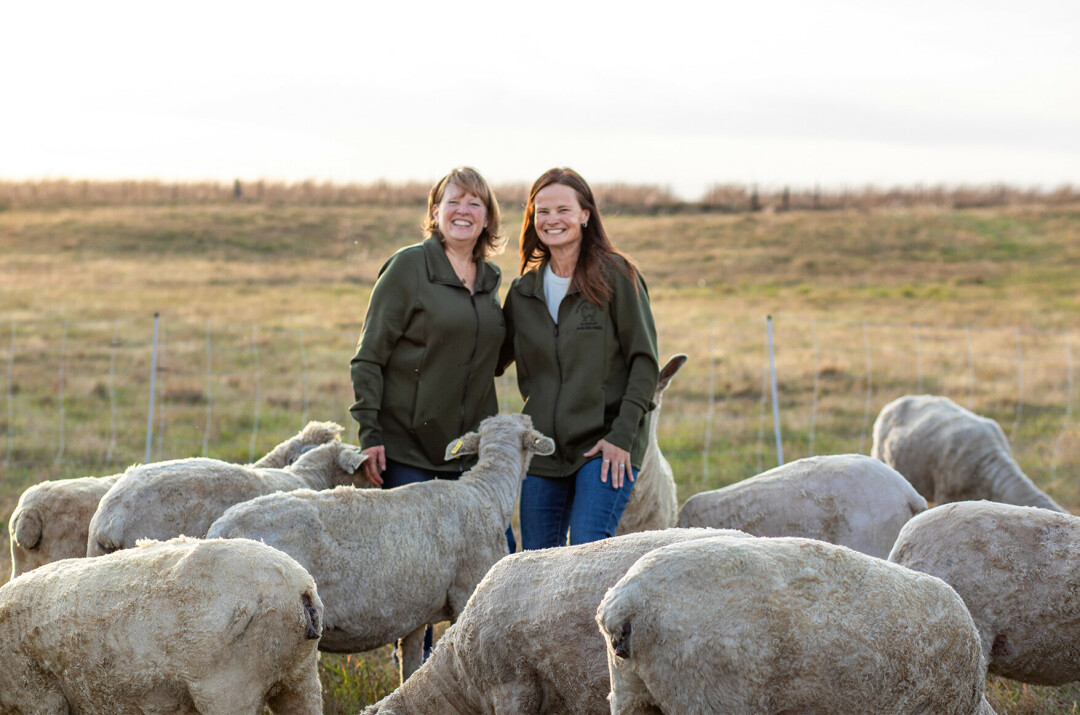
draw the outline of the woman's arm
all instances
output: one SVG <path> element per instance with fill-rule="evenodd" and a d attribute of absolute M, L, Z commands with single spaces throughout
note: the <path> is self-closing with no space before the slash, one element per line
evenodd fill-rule
<path fill-rule="evenodd" d="M 618 414 L 604 440 L 624 449 L 629 449 L 633 441 L 644 414 L 655 406 L 653 401 L 659 372 L 656 330 L 646 285 L 640 274 L 635 275 L 636 285 L 618 268 L 612 271 L 614 288 L 612 299 L 612 311 L 617 339 L 627 364 L 629 376 Z"/>
<path fill-rule="evenodd" d="M 418 277 L 415 268 L 399 254 L 392 257 L 381 269 L 371 294 L 357 351 L 350 363 L 355 402 L 350 408 L 350 413 L 359 425 L 359 441 L 362 450 L 383 444 L 378 417 L 383 397 L 384 373 L 396 345 L 408 325 L 415 307 L 413 299 L 418 289 Z"/>

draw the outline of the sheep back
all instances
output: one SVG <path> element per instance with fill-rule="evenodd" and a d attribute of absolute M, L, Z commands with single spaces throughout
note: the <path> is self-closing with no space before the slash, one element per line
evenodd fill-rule
<path fill-rule="evenodd" d="M 1077 595 L 1080 591 L 1080 518 L 1043 509 L 980 501 L 967 501 L 940 505 L 917 516 L 903 528 L 888 560 L 941 578 L 953 587 L 966 604 L 979 631 L 984 656 L 988 659 L 990 672 L 1028 683 L 1056 686 L 1080 679 L 1080 664 L 1075 645 L 1080 639 L 1080 611 L 1077 607 Z"/>
<path fill-rule="evenodd" d="M 8 522 L 13 578 L 44 564 L 63 559 L 85 556 L 89 524 L 102 497 L 119 478 L 119 474 L 101 477 L 85 477 L 45 481 L 32 486 L 23 492 Z"/>
<path fill-rule="evenodd" d="M 976 629 L 961 599 L 941 580 L 826 542 L 794 538 L 742 539 L 715 537 L 655 549 L 639 559 L 603 598 L 596 617 L 608 645 L 612 713 L 644 712 L 649 705 L 667 712 L 975 713 L 988 710 L 982 700 L 985 672 Z"/>
<path fill-rule="evenodd" d="M 618 536 L 587 544 L 511 554 L 494 565 L 477 586 L 458 620 L 442 635 L 430 659 L 393 693 L 364 713 L 479 712 L 560 712 L 601 715 L 610 711 L 606 698 L 609 684 L 604 642 L 596 633 L 595 612 L 604 594 L 640 556 L 659 546 L 726 533 L 711 529 L 667 529 Z"/>
<path fill-rule="evenodd" d="M 757 536 L 785 536 L 811 538 L 845 546 L 876 557 L 885 558 L 904 523 L 927 507 L 926 502 L 902 475 L 884 463 L 864 455 L 849 454 L 804 458 L 778 467 L 735 484 L 691 496 L 679 510 L 678 526 L 738 529 Z"/>
<path fill-rule="evenodd" d="M 381 491 L 343 486 L 321 491 L 303 490 L 268 495 L 232 506 L 208 529 L 208 538 L 256 538 L 292 556 L 316 578 L 326 609 L 322 650 L 333 652 L 357 652 L 372 649 L 411 632 L 422 625 L 455 618 L 476 585 L 490 566 L 507 554 L 504 522 L 479 499 L 470 498 L 455 481 L 436 480 Z"/>
<path fill-rule="evenodd" d="M 956 501 L 984 499 L 1019 505 L 1037 506 L 1061 512 L 1066 511 L 1032 482 L 1013 459 L 1008 441 L 997 422 L 969 411 L 946 397 L 931 395 L 908 395 L 894 400 L 883 407 L 873 426 L 872 456 L 888 464 L 906 477 L 922 496 L 937 504 Z"/>
<path fill-rule="evenodd" d="M 67 711 L 84 713 L 199 712 L 261 713 L 263 704 L 313 715 L 321 712 L 316 647 L 322 608 L 313 580 L 293 559 L 264 545 L 248 541 L 176 539 L 168 542 L 144 542 L 141 547 L 94 559 L 71 559 L 44 565 L 0 586 L 0 711 L 33 712 L 43 702 L 66 705 Z"/>
<path fill-rule="evenodd" d="M 328 488 L 341 482 L 345 475 L 357 474 L 364 457 L 354 448 L 337 441 L 315 446 L 301 455 L 294 463 L 282 468 L 257 468 L 204 458 L 181 459 L 136 466 L 126 471 L 102 499 L 91 521 L 86 545 L 87 555 L 94 556 L 133 546 L 138 539 L 147 538 L 162 540 L 181 535 L 202 537 L 210 526 L 229 506 L 270 493 L 305 488 Z"/>

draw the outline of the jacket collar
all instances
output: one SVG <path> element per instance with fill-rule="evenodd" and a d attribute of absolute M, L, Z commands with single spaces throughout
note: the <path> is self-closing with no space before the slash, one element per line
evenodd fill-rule
<path fill-rule="evenodd" d="M 519 289 L 523 294 L 543 299 L 545 296 L 543 288 L 544 282 L 543 276 L 548 266 L 548 261 L 546 258 L 538 265 L 528 271 L 518 279 L 518 285 Z M 571 286 L 567 295 L 579 292 L 576 287 Z"/>
<path fill-rule="evenodd" d="M 429 279 L 433 282 L 458 286 L 462 285 L 447 256 L 440 241 L 434 236 L 430 236 L 422 242 Z M 492 292 L 498 284 L 499 275 L 488 261 L 479 261 L 475 287 L 475 292 Z"/>

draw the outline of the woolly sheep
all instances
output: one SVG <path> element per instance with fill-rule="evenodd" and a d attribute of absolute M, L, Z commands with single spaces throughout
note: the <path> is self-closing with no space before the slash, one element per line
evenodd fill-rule
<path fill-rule="evenodd" d="M 609 713 L 607 695 L 610 689 L 604 642 L 596 633 L 595 612 L 604 594 L 640 556 L 660 546 L 729 532 L 707 529 L 667 529 L 618 536 L 586 544 L 516 553 L 497 562 L 478 585 L 456 623 L 445 631 L 428 661 L 398 689 L 365 711 L 363 715 L 396 715 L 444 712 L 475 713 L 572 713 L 583 715 Z"/>
<path fill-rule="evenodd" d="M 603 598 L 596 617 L 605 640 L 611 681 L 611 713 L 679 712 L 692 713 L 932 713 L 936 715 L 993 713 L 983 697 L 986 669 L 974 624 L 958 594 L 940 580 L 843 547 L 809 539 L 712 537 L 659 548 L 640 558 Z"/>
<path fill-rule="evenodd" d="M 629 500 L 617 526 L 616 535 L 654 529 L 664 529 L 674 526 L 678 507 L 676 487 L 671 467 L 658 446 L 658 425 L 662 396 L 674 376 L 689 358 L 684 354 L 677 354 L 670 359 L 660 371 L 654 398 L 655 407 L 651 417 L 647 448 Z"/>
<path fill-rule="evenodd" d="M 140 538 L 165 539 L 180 535 L 203 537 L 212 522 L 234 504 L 275 492 L 304 488 L 325 489 L 362 479 L 359 468 L 366 458 L 359 449 L 335 440 L 306 451 L 292 464 L 282 468 L 256 468 L 203 458 L 177 460 L 135 467 L 126 471 L 102 499 L 90 523 L 87 541 L 87 556 L 95 556 L 132 546 Z"/>
<path fill-rule="evenodd" d="M 293 559 L 267 546 L 246 540 L 204 541 L 180 538 L 165 542 L 140 541 L 140 547 L 93 559 L 67 559 L 42 566 L 0 586 L 0 713 L 136 715 L 142 713 L 261 715 L 266 704 L 275 712 L 315 715 L 322 712 L 317 650 L 322 606 L 314 581 Z"/>
<path fill-rule="evenodd" d="M 786 536 L 812 538 L 848 547 L 872 556 L 885 558 L 904 523 L 927 507 L 927 503 L 901 474 L 879 461 L 864 455 L 849 454 L 804 458 L 778 467 L 729 486 L 693 495 L 680 507 L 678 525 L 738 529 L 757 536 Z"/>
<path fill-rule="evenodd" d="M 45 481 L 32 486 L 23 492 L 9 520 L 8 525 L 12 569 L 11 578 L 53 561 L 86 556 L 88 526 L 100 500 L 121 475 L 117 474 L 111 476 L 75 478 Z"/>
<path fill-rule="evenodd" d="M 1067 513 L 1061 506 L 1035 486 L 1013 459 L 1007 439 L 996 421 L 975 414 L 945 397 L 930 395 L 908 395 L 887 403 L 874 422 L 872 455 L 888 464 L 904 475 L 927 500 L 938 504 L 956 501 L 985 499 L 1024 506 L 1035 506 Z"/>
<path fill-rule="evenodd" d="M 478 452 L 480 461 L 457 480 L 437 480 L 406 485 L 389 490 L 370 490 L 341 487 L 326 491 L 300 490 L 261 497 L 232 507 L 209 528 L 209 537 L 244 537 L 261 540 L 293 556 L 315 577 L 326 607 L 325 628 L 320 649 L 331 652 L 363 652 L 400 638 L 400 679 L 406 679 L 420 664 L 425 625 L 457 618 L 476 585 L 492 565 L 508 553 L 505 531 L 532 453 L 549 454 L 554 451 L 554 442 L 533 429 L 528 415 L 508 414 L 486 418 L 477 429 L 448 445 L 445 459 Z"/>
<path fill-rule="evenodd" d="M 1080 679 L 1080 663 L 1076 645 L 1080 638 L 1080 614 L 1076 600 L 1080 587 L 1080 517 L 1040 509 L 983 501 L 965 501 L 937 506 L 916 517 L 903 528 L 888 560 L 941 578 L 953 587 L 966 604 L 979 631 L 983 652 L 993 673 L 1032 684 L 1059 685 Z"/>
<path fill-rule="evenodd" d="M 65 558 L 86 556 L 89 524 L 102 497 L 121 475 L 116 474 L 102 477 L 84 477 L 41 482 L 24 491 L 8 522 L 13 578 L 40 565 Z M 332 422 L 316 422 L 312 421 L 296 435 L 278 445 L 270 452 L 251 466 L 256 467 L 284 467 L 295 461 L 306 449 L 336 439 L 343 428 Z"/>

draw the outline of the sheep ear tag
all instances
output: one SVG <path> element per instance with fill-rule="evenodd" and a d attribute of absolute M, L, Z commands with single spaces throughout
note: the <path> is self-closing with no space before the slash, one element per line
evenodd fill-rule
<path fill-rule="evenodd" d="M 458 439 L 451 450 L 451 454 L 456 457 L 463 446 L 463 440 Z"/>

